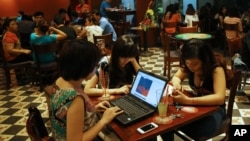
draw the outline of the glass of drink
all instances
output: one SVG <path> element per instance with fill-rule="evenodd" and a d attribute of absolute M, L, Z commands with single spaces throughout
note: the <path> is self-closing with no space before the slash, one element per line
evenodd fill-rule
<path fill-rule="evenodd" d="M 108 73 L 104 73 L 104 71 L 100 71 L 103 73 L 100 73 L 99 78 L 99 85 L 101 88 L 102 90 L 103 88 L 103 95 L 98 99 L 103 100 L 109 100 L 110 99 L 110 95 L 108 91 L 109 87 L 109 81 L 110 81 Z"/>
<path fill-rule="evenodd" d="M 168 101 L 169 96 L 166 91 L 165 91 L 158 104 L 158 115 L 157 115 L 153 118 L 154 122 L 158 123 L 159 124 L 168 124 L 172 122 L 172 119 L 167 116 L 168 106 L 169 102 Z"/>
<path fill-rule="evenodd" d="M 167 116 L 168 102 L 160 102 L 158 105 L 158 113 L 160 118 L 165 118 Z"/>

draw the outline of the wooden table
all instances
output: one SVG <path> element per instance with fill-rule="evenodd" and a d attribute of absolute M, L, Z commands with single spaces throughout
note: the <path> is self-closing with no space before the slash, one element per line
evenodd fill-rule
<path fill-rule="evenodd" d="M 122 20 L 125 24 L 126 20 L 126 16 L 129 15 L 135 15 L 136 13 L 136 11 L 134 10 L 121 9 L 117 9 L 113 8 L 112 9 L 108 9 L 107 12 L 108 17 L 112 19 L 117 19 L 118 17 L 118 19 L 122 17 Z"/>
<path fill-rule="evenodd" d="M 140 134 L 136 129 L 148 123 L 153 121 L 153 116 L 157 116 L 157 112 L 152 116 L 139 121 L 133 124 L 128 126 L 124 126 L 115 121 L 111 122 L 110 126 L 114 131 L 120 138 L 121 140 L 126 141 L 146 140 L 150 139 L 157 136 L 161 134 L 181 127 L 192 122 L 202 118 L 218 110 L 219 110 L 219 106 L 195 106 L 199 109 L 197 113 L 187 113 L 181 110 L 177 113 L 184 114 L 184 118 L 178 118 L 174 119 L 172 123 L 168 124 L 159 124 L 159 127 L 145 134 Z M 176 111 L 176 107 L 174 106 L 169 106 L 167 116 L 171 115 L 171 113 L 175 113 Z M 97 98 L 93 97 L 91 98 L 94 102 L 98 102 Z"/>
<path fill-rule="evenodd" d="M 143 46 L 144 50 L 142 52 L 140 47 L 140 55 L 145 56 L 150 56 L 154 53 L 148 51 L 147 36 L 147 31 L 143 30 L 144 29 L 140 26 L 135 26 L 137 27 L 132 27 L 129 29 L 135 31 L 139 31 L 143 32 Z"/>

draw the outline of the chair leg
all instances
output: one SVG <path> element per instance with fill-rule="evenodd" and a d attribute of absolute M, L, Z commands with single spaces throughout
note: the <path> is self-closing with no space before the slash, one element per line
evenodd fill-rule
<path fill-rule="evenodd" d="M 168 75 L 167 73 L 168 79 L 170 79 L 171 73 L 171 65 L 169 61 L 167 65 L 168 65 L 167 68 L 168 66 L 167 70 L 168 68 Z"/>
<path fill-rule="evenodd" d="M 5 70 L 5 77 L 6 85 L 5 83 L 6 87 L 5 85 L 6 90 L 10 89 L 11 82 L 10 71 L 9 69 L 5 69 L 4 72 Z"/>
<path fill-rule="evenodd" d="M 166 63 L 164 61 L 164 69 L 163 67 L 164 71 L 163 69 L 163 75 L 166 76 Z"/>

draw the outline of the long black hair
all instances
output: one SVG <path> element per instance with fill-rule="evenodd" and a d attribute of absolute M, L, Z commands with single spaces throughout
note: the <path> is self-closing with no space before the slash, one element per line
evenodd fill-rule
<path fill-rule="evenodd" d="M 122 57 L 135 57 L 138 62 L 139 62 L 139 53 L 137 47 L 137 45 L 133 42 L 132 38 L 127 35 L 122 35 L 124 36 L 120 36 L 113 46 L 111 56 L 111 61 L 109 71 L 110 69 L 110 87 L 117 87 L 125 84 L 121 84 L 123 83 L 131 83 L 133 79 L 133 74 L 135 74 L 136 73 L 132 64 L 130 63 L 129 63 L 124 67 L 126 68 L 122 68 L 119 62 L 119 58 Z"/>
<path fill-rule="evenodd" d="M 189 74 L 194 74 L 188 68 L 185 62 L 188 59 L 198 58 L 202 63 L 202 73 L 200 77 L 200 79 L 203 79 L 211 75 L 215 67 L 218 66 L 218 62 L 217 62 L 212 49 L 207 43 L 201 40 L 196 39 L 192 39 L 190 40 L 182 46 L 181 51 L 181 58 L 180 56 L 181 62 L 181 67 L 184 68 L 185 72 L 186 72 Z"/>

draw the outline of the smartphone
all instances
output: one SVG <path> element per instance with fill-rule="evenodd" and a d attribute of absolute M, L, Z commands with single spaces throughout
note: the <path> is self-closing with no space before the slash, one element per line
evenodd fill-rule
<path fill-rule="evenodd" d="M 158 127 L 158 125 L 156 123 L 152 122 L 150 123 L 149 123 L 141 127 L 137 128 L 137 131 L 142 134 L 146 133 Z"/>

